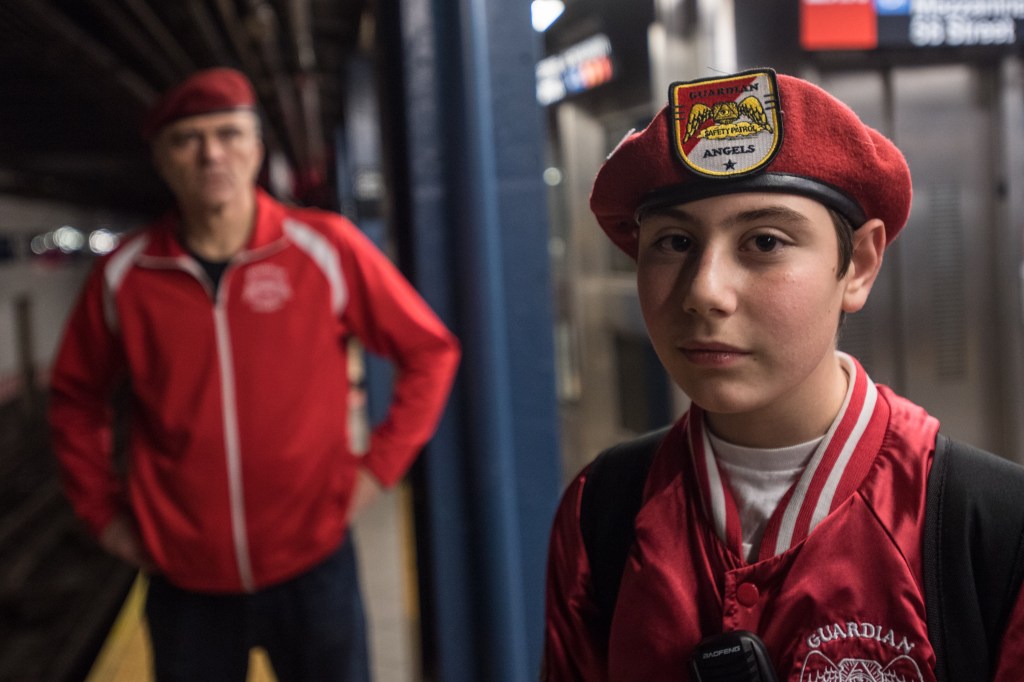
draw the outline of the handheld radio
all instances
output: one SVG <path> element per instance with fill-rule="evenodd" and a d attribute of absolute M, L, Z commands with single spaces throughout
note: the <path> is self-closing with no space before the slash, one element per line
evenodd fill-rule
<path fill-rule="evenodd" d="M 691 660 L 691 666 L 695 682 L 778 682 L 764 643 L 756 634 L 745 631 L 735 631 L 707 638 L 698 645 Z"/>

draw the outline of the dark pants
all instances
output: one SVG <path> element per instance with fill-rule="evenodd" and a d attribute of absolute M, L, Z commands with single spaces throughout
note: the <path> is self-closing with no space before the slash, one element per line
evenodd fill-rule
<path fill-rule="evenodd" d="M 323 681 L 366 682 L 370 680 L 365 623 L 351 538 L 345 540 L 340 549 L 318 566 L 295 578 L 252 594 L 234 595 L 211 595 L 179 589 L 158 576 L 151 577 L 145 606 L 153 649 L 156 679 L 160 682 L 196 681 L 245 682 L 250 648 L 259 645 L 267 651 L 276 676 L 282 682 Z"/>

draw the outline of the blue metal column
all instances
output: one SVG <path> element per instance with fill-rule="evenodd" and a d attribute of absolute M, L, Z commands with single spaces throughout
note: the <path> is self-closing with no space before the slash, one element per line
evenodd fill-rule
<path fill-rule="evenodd" d="M 538 42 L 530 24 L 529 3 L 500 0 L 396 0 L 378 5 L 378 26 L 397 19 L 401 50 L 401 73 L 389 73 L 387 87 L 398 88 L 389 120 L 403 122 L 402 129 L 385 132 L 404 139 L 393 156 L 397 178 L 407 173 L 408 200 L 405 263 L 419 289 L 453 326 L 463 345 L 464 358 L 452 405 L 429 451 L 418 465 L 425 506 L 420 566 L 428 576 L 425 619 L 432 634 L 426 679 L 515 681 L 536 679 L 540 660 L 547 537 L 560 485 L 546 198 L 541 178 L 544 137 L 541 113 L 535 99 L 534 71 Z"/>

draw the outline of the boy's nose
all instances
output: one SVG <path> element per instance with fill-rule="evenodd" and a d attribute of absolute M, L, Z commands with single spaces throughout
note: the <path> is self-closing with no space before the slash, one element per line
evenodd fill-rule
<path fill-rule="evenodd" d="M 730 259 L 724 255 L 709 249 L 704 251 L 695 266 L 690 279 L 686 284 L 684 303 L 685 310 L 689 313 L 705 316 L 722 316 L 730 314 L 735 311 L 737 302 L 736 290 L 737 274 L 730 264 Z"/>

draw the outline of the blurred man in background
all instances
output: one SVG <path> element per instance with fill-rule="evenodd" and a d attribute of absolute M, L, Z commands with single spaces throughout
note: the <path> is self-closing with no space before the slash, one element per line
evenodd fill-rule
<path fill-rule="evenodd" d="M 382 487 L 396 484 L 433 432 L 444 408 L 460 356 L 456 340 L 397 270 L 351 223 L 335 213 L 284 206 L 255 185 L 264 153 L 253 87 L 241 72 L 220 68 L 199 72 L 166 93 L 149 112 L 144 129 L 158 171 L 178 201 L 176 208 L 97 263 L 71 316 L 53 373 L 50 418 L 66 491 L 76 511 L 109 552 L 151 573 L 146 609 L 158 680 L 245 680 L 250 647 L 264 646 L 281 680 L 364 680 L 369 678 L 365 629 L 349 526 Z M 355 335 L 367 349 L 391 359 L 398 369 L 390 412 L 372 433 L 365 456 L 352 453 L 348 430 L 347 339 Z M 126 381 L 130 398 L 126 475 L 118 476 L 112 458 L 112 393 Z"/>

